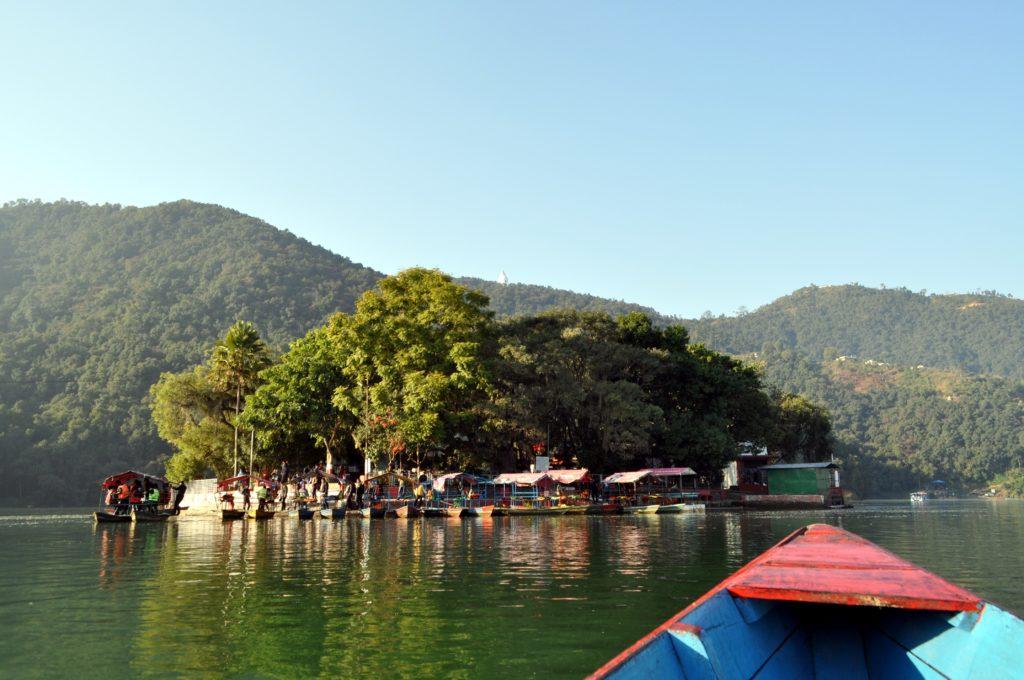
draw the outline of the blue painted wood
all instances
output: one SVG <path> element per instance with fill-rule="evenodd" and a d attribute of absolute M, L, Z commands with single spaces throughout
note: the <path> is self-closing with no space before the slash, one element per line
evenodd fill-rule
<path fill-rule="evenodd" d="M 676 622 L 609 675 L 614 678 L 685 678 L 689 680 L 807 678 L 894 680 L 898 678 L 1024 678 L 1024 622 L 988 602 L 980 614 L 769 601 L 737 599 L 723 589 Z"/>

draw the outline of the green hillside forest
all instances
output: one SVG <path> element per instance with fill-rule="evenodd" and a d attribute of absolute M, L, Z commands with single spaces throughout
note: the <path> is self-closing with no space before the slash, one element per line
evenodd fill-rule
<path fill-rule="evenodd" d="M 378 284 L 383 275 L 256 219 L 225 208 L 183 201 L 144 208 L 21 201 L 0 207 L 0 474 L 0 505 L 93 502 L 95 482 L 111 471 L 135 466 L 160 471 L 173 450 L 156 432 L 149 389 L 165 374 L 201 370 L 215 344 L 239 318 L 252 322 L 274 359 L 313 329 L 328 328 L 336 312 L 353 314 L 358 297 Z M 1022 451 L 1022 303 L 990 294 L 944 296 L 846 286 L 804 289 L 750 314 L 685 322 L 692 338 L 721 351 L 741 355 L 761 369 L 766 387 L 803 394 L 833 412 L 837 452 L 859 494 L 900 493 L 938 475 L 960 487 L 980 485 L 1020 463 Z M 486 293 L 500 324 L 527 333 L 540 312 L 564 307 L 598 313 L 599 326 L 631 312 L 645 313 L 662 327 L 671 321 L 637 305 L 538 286 L 497 284 L 471 279 L 458 280 Z"/>

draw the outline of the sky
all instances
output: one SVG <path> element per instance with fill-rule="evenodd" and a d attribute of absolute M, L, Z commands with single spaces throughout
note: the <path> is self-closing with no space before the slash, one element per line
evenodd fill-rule
<path fill-rule="evenodd" d="M 803 286 L 856 282 L 938 292 L 992 290 L 1024 297 L 1024 4 L 1011 2 L 930 2 L 897 3 L 543 2 L 358 3 L 100 2 L 0 3 L 0 202 L 25 197 L 145 206 L 184 198 L 236 208 L 387 274 L 418 264 L 461 275 L 547 285 L 636 302 L 684 317 L 754 308 Z"/>

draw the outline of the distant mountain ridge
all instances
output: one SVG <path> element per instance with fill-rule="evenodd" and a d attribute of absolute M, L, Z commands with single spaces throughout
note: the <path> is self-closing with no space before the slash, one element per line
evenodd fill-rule
<path fill-rule="evenodd" d="M 1024 379 L 1024 301 L 992 293 L 931 295 L 902 289 L 875 289 L 853 284 L 827 287 L 805 287 L 745 315 L 685 321 L 693 337 L 721 351 L 737 354 L 757 352 L 769 345 L 795 350 L 816 360 L 845 355 L 903 366 L 923 366 L 1002 376 L 1017 380 Z"/>

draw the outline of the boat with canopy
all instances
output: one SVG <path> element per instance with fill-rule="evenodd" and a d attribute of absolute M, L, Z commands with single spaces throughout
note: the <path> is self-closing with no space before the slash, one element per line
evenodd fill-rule
<path fill-rule="evenodd" d="M 432 495 L 436 500 L 428 504 L 428 508 L 436 507 L 451 517 L 481 517 L 490 516 L 494 510 L 494 486 L 492 480 L 466 472 L 452 472 L 435 477 L 432 482 Z"/>
<path fill-rule="evenodd" d="M 156 522 L 164 522 L 178 513 L 160 508 L 170 503 L 170 484 L 166 478 L 135 471 L 126 471 L 106 478 L 101 484 L 101 488 L 104 492 L 104 510 L 93 512 L 94 522 L 99 523 Z"/>
<path fill-rule="evenodd" d="M 666 467 L 614 473 L 604 480 L 605 485 L 616 485 L 621 489 L 632 485 L 632 495 L 620 491 L 615 498 L 622 507 L 623 512 L 634 514 L 663 514 L 687 512 L 704 510 L 704 505 L 696 502 L 699 497 L 696 485 L 697 475 L 690 467 Z"/>
<path fill-rule="evenodd" d="M 834 526 L 817 524 L 798 529 L 600 668 L 590 678 L 634 679 L 651 678 L 725 679 L 730 678 L 976 678 L 1021 677 L 1021 654 L 1024 649 L 1024 620 L 854 534 Z"/>

